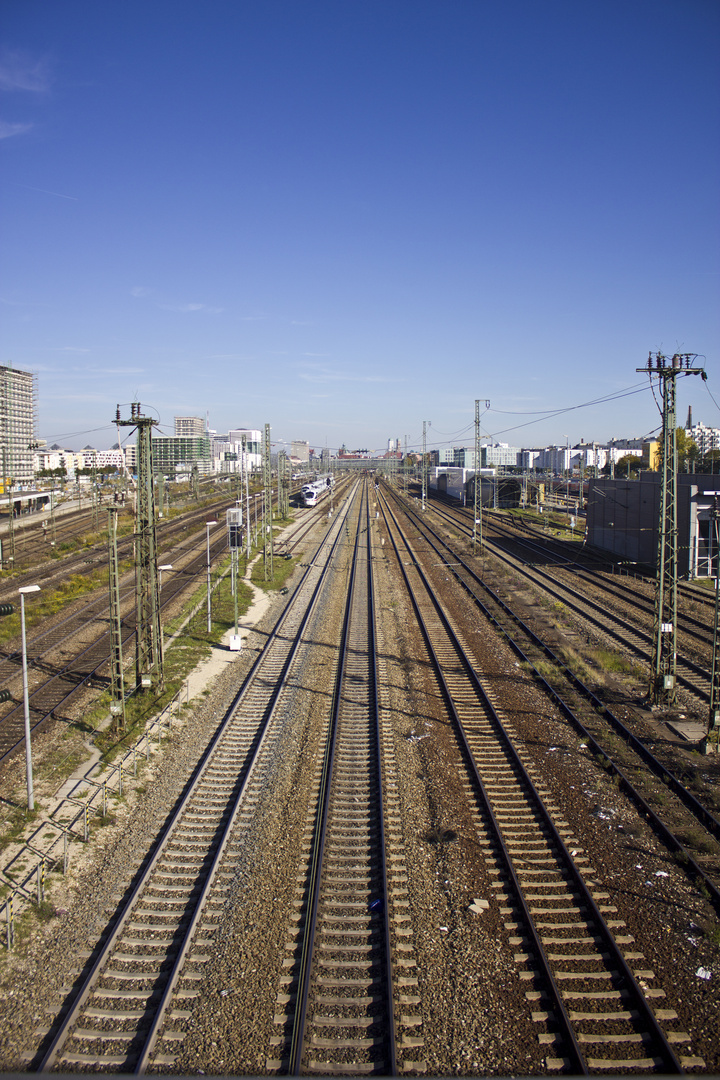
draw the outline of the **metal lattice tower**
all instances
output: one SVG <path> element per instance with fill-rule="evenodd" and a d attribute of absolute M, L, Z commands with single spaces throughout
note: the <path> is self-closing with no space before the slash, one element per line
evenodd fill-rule
<path fill-rule="evenodd" d="M 281 519 L 286 519 L 289 515 L 290 466 L 288 457 L 286 452 L 283 449 L 278 455 L 278 512 Z"/>
<path fill-rule="evenodd" d="M 273 562 L 273 540 L 272 523 L 273 519 L 272 502 L 272 479 L 270 425 L 265 423 L 264 429 L 263 452 L 263 477 L 264 535 L 263 539 L 264 561 L 264 580 L 272 580 L 274 571 Z"/>
<path fill-rule="evenodd" d="M 152 459 L 152 428 L 158 421 L 140 414 L 140 403 L 131 403 L 131 419 L 122 421 L 119 417 L 119 406 L 116 424 L 137 427 L 137 498 L 135 544 L 136 578 L 136 624 L 137 628 L 136 669 L 137 687 L 149 688 L 154 674 L 162 683 L 163 671 L 162 640 L 160 622 L 154 489 Z"/>
<path fill-rule="evenodd" d="M 124 675 L 121 628 L 117 539 L 117 508 L 113 507 L 108 510 L 108 546 L 110 625 L 111 645 L 111 701 L 110 710 L 116 724 L 124 731 L 126 725 L 125 708 Z"/>
<path fill-rule="evenodd" d="M 676 354 L 670 359 L 659 353 L 655 354 L 655 365 L 650 352 L 646 368 L 635 369 L 659 380 L 662 392 L 662 411 L 661 482 L 654 619 L 652 664 L 650 676 L 649 700 L 656 705 L 673 705 L 676 697 L 677 605 L 677 567 L 678 545 L 676 397 L 676 382 L 679 375 L 700 374 L 706 379 L 704 369 L 689 366 L 695 354 Z"/>
<path fill-rule="evenodd" d="M 480 399 L 475 399 L 475 465 L 473 547 L 474 556 L 478 545 L 482 549 L 482 482 L 480 468 L 480 420 L 479 411 Z M 490 406 L 490 402 L 486 399 L 485 404 L 487 410 Z"/>
<path fill-rule="evenodd" d="M 426 447 L 426 429 L 429 422 L 423 420 L 423 436 L 422 459 L 422 511 L 426 508 L 428 480 L 428 473 Z"/>

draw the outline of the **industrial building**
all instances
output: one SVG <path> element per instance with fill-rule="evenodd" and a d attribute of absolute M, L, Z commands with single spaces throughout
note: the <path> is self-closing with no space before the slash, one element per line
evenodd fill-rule
<path fill-rule="evenodd" d="M 7 482 L 16 487 L 33 484 L 33 445 L 35 434 L 35 411 L 37 395 L 36 375 L 7 366 L 0 366 L 0 460 L 3 488 Z"/>
<path fill-rule="evenodd" d="M 624 561 L 656 568 L 661 490 L 660 473 L 642 472 L 638 480 L 593 479 L 589 483 L 587 509 L 586 541 L 588 545 L 607 552 Z M 710 513 L 716 497 L 720 500 L 720 475 L 682 473 L 677 476 L 678 558 L 678 576 L 689 579 L 712 576 L 717 572 L 717 546 L 711 531 Z"/>

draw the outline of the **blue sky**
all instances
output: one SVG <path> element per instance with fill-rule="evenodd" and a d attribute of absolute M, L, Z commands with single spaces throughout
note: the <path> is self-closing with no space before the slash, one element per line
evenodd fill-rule
<path fill-rule="evenodd" d="M 271 424 L 273 440 L 307 439 L 314 446 L 384 449 L 392 436 L 417 446 L 427 419 L 430 445 L 472 444 L 475 398 L 483 400 L 482 434 L 519 446 L 642 435 L 658 427 L 659 414 L 645 377 L 635 374 L 651 351 L 701 353 L 710 379 L 682 379 L 677 411 L 719 427 L 720 280 L 720 6 L 712 0 L 434 0 L 104 0 L 4 0 L 0 14 L 0 362 L 39 373 L 38 435 L 71 446 L 112 444 L 115 404 L 140 400 L 170 434 L 174 415 L 206 415 L 214 429 Z"/>

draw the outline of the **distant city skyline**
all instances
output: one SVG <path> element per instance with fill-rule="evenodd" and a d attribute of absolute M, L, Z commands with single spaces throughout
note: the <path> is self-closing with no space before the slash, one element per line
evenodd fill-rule
<path fill-rule="evenodd" d="M 677 387 L 681 423 L 689 406 L 709 426 L 719 426 L 720 142 L 720 5 L 698 0 L 617 0 L 580 4 L 572 0 L 325 0 L 151 4 L 135 0 L 116 5 L 28 0 L 4 6 L 0 72 L 0 363 L 39 374 L 38 435 L 53 443 L 111 445 L 115 404 L 140 401 L 172 435 L 174 417 L 209 411 L 213 429 L 270 424 L 276 444 L 306 439 L 313 447 L 364 446 L 381 452 L 390 437 L 421 445 L 423 421 L 432 421 L 429 442 L 435 448 L 471 439 L 475 399 L 491 401 L 482 418 L 484 438 L 527 446 L 638 436 L 657 430 L 661 418 L 646 379 L 636 374 L 650 351 L 698 353 L 708 372 L 708 384 Z"/>

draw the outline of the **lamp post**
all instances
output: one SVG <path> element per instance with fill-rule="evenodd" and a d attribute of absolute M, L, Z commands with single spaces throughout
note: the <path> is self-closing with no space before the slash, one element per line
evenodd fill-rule
<path fill-rule="evenodd" d="M 211 634 L 211 574 L 210 551 L 210 542 L 209 535 L 211 526 L 217 525 L 217 520 L 206 521 L 206 540 L 207 562 L 207 631 Z"/>
<path fill-rule="evenodd" d="M 173 568 L 172 564 L 164 564 L 158 566 L 159 576 L 159 589 L 162 590 L 162 571 L 171 571 Z"/>
<path fill-rule="evenodd" d="M 21 599 L 21 631 L 22 653 L 23 690 L 25 735 L 26 749 L 26 767 L 28 810 L 34 810 L 34 801 L 31 746 L 30 733 L 29 704 L 27 667 L 27 654 L 25 620 L 25 594 L 39 592 L 41 587 L 35 584 L 18 589 Z"/>

